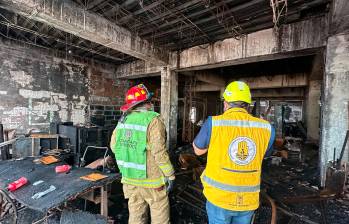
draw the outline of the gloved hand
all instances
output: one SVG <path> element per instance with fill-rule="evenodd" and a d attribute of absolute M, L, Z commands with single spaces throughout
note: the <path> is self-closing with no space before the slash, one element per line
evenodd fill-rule
<path fill-rule="evenodd" d="M 114 159 L 110 156 L 107 156 L 105 160 L 106 164 L 105 164 L 107 168 L 111 169 L 115 168 L 116 164 Z"/>
<path fill-rule="evenodd" d="M 165 182 L 166 180 L 166 191 L 168 192 L 172 191 L 174 184 L 175 176 L 173 175 L 174 176 L 166 177 Z"/>

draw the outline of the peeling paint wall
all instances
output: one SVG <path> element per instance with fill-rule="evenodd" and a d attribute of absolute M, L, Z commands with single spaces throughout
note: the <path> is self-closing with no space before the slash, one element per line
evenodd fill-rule
<path fill-rule="evenodd" d="M 75 124 L 84 124 L 89 121 L 90 109 L 91 104 L 120 106 L 121 95 L 128 86 L 126 81 L 115 81 L 115 66 L 103 64 L 92 61 L 88 61 L 84 62 L 71 59 L 65 59 L 53 56 L 53 54 L 42 49 L 19 45 L 15 43 L 0 40 L 0 120 L 6 129 L 17 129 L 18 132 L 25 132 L 34 128 L 47 130 L 50 122 L 71 121 Z M 113 111 L 118 109 L 118 107 L 113 107 Z"/>
<path fill-rule="evenodd" d="M 311 19 L 281 26 L 278 32 L 276 32 L 271 28 L 251 33 L 239 39 L 230 38 L 207 45 L 194 46 L 194 47 L 181 51 L 178 57 L 177 52 L 172 52 L 170 56 L 170 61 L 171 69 L 203 69 L 230 65 L 245 62 L 249 62 L 249 60 L 260 60 L 260 57 L 281 53 L 324 47 L 326 43 L 328 25 L 326 21 L 326 17 L 315 17 Z"/>
<path fill-rule="evenodd" d="M 349 84 L 349 34 L 344 35 L 340 35 L 329 37 L 326 54 L 326 72 L 324 86 L 324 100 L 322 108 L 321 151 L 321 168 L 322 184 L 324 184 L 324 180 L 326 169 L 325 165 L 330 161 L 333 160 L 334 149 L 336 149 L 336 158 L 338 158 L 342 147 L 347 129 L 349 129 L 349 90 L 348 92 Z M 348 161 L 349 158 L 348 145 L 344 154 L 344 161 Z"/>

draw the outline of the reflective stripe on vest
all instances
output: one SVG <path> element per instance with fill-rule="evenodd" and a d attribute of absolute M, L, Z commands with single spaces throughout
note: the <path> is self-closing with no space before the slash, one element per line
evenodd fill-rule
<path fill-rule="evenodd" d="M 126 124 L 120 123 L 117 125 L 117 129 L 124 129 L 135 130 L 145 132 L 147 131 L 147 126 L 138 125 L 134 124 Z"/>
<path fill-rule="evenodd" d="M 124 123 L 119 122 L 116 128 L 115 143 L 116 141 L 113 151 L 123 178 L 140 179 L 147 179 L 147 155 L 146 151 L 147 137 L 147 131 L 148 127 L 151 122 L 155 117 L 159 116 L 159 114 L 151 111 L 147 111 L 145 112 L 132 112 L 125 117 Z"/>
<path fill-rule="evenodd" d="M 212 126 L 218 127 L 229 126 L 234 127 L 253 128 L 263 128 L 268 130 L 271 131 L 271 127 L 269 123 L 265 123 L 253 121 L 234 120 L 212 120 Z"/>
<path fill-rule="evenodd" d="M 126 184 L 137 186 L 139 186 L 147 188 L 157 188 L 163 186 L 164 186 L 165 182 L 164 177 L 161 176 L 161 177 L 154 179 L 137 179 L 122 177 L 121 183 Z"/>
<path fill-rule="evenodd" d="M 222 183 L 220 183 L 204 175 L 202 178 L 207 184 L 219 189 L 232 192 L 259 192 L 260 190 L 260 185 L 252 186 L 235 186 Z"/>
<path fill-rule="evenodd" d="M 224 112 L 224 114 L 212 117 L 212 125 L 210 143 L 208 149 L 207 163 L 206 168 L 201 177 L 204 189 L 203 192 L 207 200 L 219 207 L 229 210 L 240 211 L 254 210 L 258 208 L 259 202 L 261 167 L 264 155 L 268 145 L 271 133 L 271 125 L 266 121 L 249 115 L 246 110 L 239 108 L 233 108 Z"/>
<path fill-rule="evenodd" d="M 146 165 L 142 164 L 138 164 L 130 162 L 126 162 L 119 160 L 117 160 L 117 164 L 120 166 L 123 166 L 125 168 L 131 168 L 139 170 L 144 170 L 145 172 L 146 168 Z"/>

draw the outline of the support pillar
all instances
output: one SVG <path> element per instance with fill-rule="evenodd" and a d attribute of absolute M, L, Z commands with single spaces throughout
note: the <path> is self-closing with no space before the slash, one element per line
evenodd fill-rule
<path fill-rule="evenodd" d="M 310 80 L 309 83 L 306 101 L 306 115 L 305 113 L 307 132 L 307 140 L 311 142 L 317 142 L 319 141 L 320 123 L 320 105 L 321 85 L 322 81 L 320 80 Z"/>
<path fill-rule="evenodd" d="M 327 165 L 329 161 L 333 160 L 334 150 L 335 149 L 336 158 L 338 158 L 345 138 L 346 131 L 349 127 L 349 110 L 348 106 L 349 100 L 349 49 L 349 34 L 339 34 L 329 37 L 326 52 L 326 59 L 324 87 L 324 97 L 322 105 L 321 147 L 320 158 L 321 184 L 324 187 Z M 343 161 L 348 161 L 348 146 L 347 146 Z"/>
<path fill-rule="evenodd" d="M 175 149 L 177 142 L 177 128 L 178 106 L 178 74 L 172 71 L 171 71 L 169 67 L 163 67 L 161 70 L 161 115 L 163 119 L 166 126 L 167 136 L 167 147 L 170 149 Z"/>

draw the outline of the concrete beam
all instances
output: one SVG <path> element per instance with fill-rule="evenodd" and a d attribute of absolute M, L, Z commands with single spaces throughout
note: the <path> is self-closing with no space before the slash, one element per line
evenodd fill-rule
<path fill-rule="evenodd" d="M 225 87 L 226 83 L 226 80 L 222 77 L 218 75 L 208 71 L 198 71 L 194 73 L 196 80 L 207 83 L 211 84 L 216 86 Z"/>
<path fill-rule="evenodd" d="M 269 76 L 250 77 L 242 78 L 237 78 L 233 79 L 226 83 L 224 79 L 223 79 L 218 75 L 211 74 L 208 76 L 200 76 L 199 82 L 200 81 L 205 83 L 200 83 L 196 85 L 195 90 L 197 92 L 202 92 L 219 91 L 223 88 L 225 88 L 226 84 L 236 80 L 242 81 L 246 82 L 249 86 L 251 90 L 258 89 L 273 89 L 282 88 L 299 87 L 303 87 L 308 85 L 308 75 L 305 73 L 301 73 L 297 74 L 288 74 Z"/>
<path fill-rule="evenodd" d="M 177 129 L 178 107 L 178 74 L 172 71 L 171 71 L 169 67 L 163 67 L 161 70 L 161 115 L 164 121 L 166 127 L 167 133 L 167 145 L 168 149 L 175 149 L 177 142 Z"/>
<path fill-rule="evenodd" d="M 251 90 L 251 94 L 253 99 L 259 98 L 272 99 L 291 99 L 289 98 L 296 99 L 303 99 L 305 93 L 304 88 L 283 88 L 281 89 L 257 89 Z"/>
<path fill-rule="evenodd" d="M 327 17 L 316 17 L 308 20 L 281 26 L 276 34 L 273 29 L 263 30 L 249 34 L 239 39 L 230 38 L 207 45 L 207 44 L 186 49 L 181 52 L 172 52 L 170 55 L 170 63 L 171 69 L 178 72 L 191 71 L 215 68 L 225 66 L 229 66 L 254 62 L 272 60 L 316 54 L 320 51 L 321 52 L 326 45 L 328 28 Z M 133 76 L 134 69 L 127 70 L 123 71 L 123 77 L 129 76 Z M 142 69 L 141 65 L 137 67 L 138 76 L 141 72 L 138 71 L 145 71 L 144 77 L 148 68 L 145 64 Z M 155 69 L 160 74 L 161 66 Z M 127 67 L 132 68 L 132 65 Z"/>
<path fill-rule="evenodd" d="M 118 78 L 127 79 L 131 79 L 145 77 L 156 76 L 160 76 L 161 70 L 163 67 L 158 65 L 152 64 L 152 63 L 140 60 L 137 60 L 132 62 L 124 64 L 118 66 L 116 70 L 116 77 Z"/>
<path fill-rule="evenodd" d="M 237 80 L 246 82 L 250 87 L 250 89 L 266 89 L 275 88 L 296 87 L 300 87 L 307 86 L 308 84 L 308 75 L 305 73 L 302 73 L 298 74 L 288 74 L 269 76 L 250 77 L 244 78 L 240 78 Z"/>
<path fill-rule="evenodd" d="M 264 60 L 272 60 L 284 57 L 291 57 L 288 53 L 292 52 L 291 55 L 297 56 L 297 50 L 301 55 L 314 54 L 318 48 L 322 48 L 326 45 L 327 29 L 328 29 L 326 17 L 315 17 L 315 18 L 281 26 L 277 33 L 272 29 L 263 30 L 246 35 L 239 39 L 230 38 L 207 45 L 196 46 L 182 51 L 180 53 L 172 52 L 170 58 L 170 62 L 171 68 L 177 71 L 194 70 L 208 69 L 213 68 L 253 62 Z"/>
<path fill-rule="evenodd" d="M 332 3 L 331 7 L 330 20 L 330 35 L 333 35 L 343 33 L 349 30 L 349 1 L 347 0 L 333 0 Z"/>
<path fill-rule="evenodd" d="M 271 99 L 269 98 L 278 99 L 291 99 L 289 98 L 295 99 L 295 98 L 299 99 L 303 99 L 305 97 L 305 93 L 304 88 L 300 87 L 296 88 L 290 88 L 270 89 L 252 89 L 251 92 L 252 98 L 256 99 L 257 98 L 266 98 Z M 196 93 L 197 92 L 220 92 L 222 91 L 222 87 L 206 84 L 198 84 L 195 88 Z M 317 100 L 315 103 L 318 102 Z"/>
<path fill-rule="evenodd" d="M 143 39 L 124 28 L 119 26 L 112 22 L 98 15 L 85 10 L 71 0 L 2 0 L 1 7 L 8 9 L 34 20 L 47 24 L 56 28 L 75 35 L 79 37 L 102 45 L 140 59 L 161 65 L 166 65 L 168 61 L 168 53 L 162 49 L 157 48 L 151 43 Z"/>
<path fill-rule="evenodd" d="M 225 87 L 204 83 L 202 84 L 197 84 L 194 89 L 195 92 L 210 92 L 219 91 L 217 92 L 221 91 L 222 87 L 223 88 Z"/>

